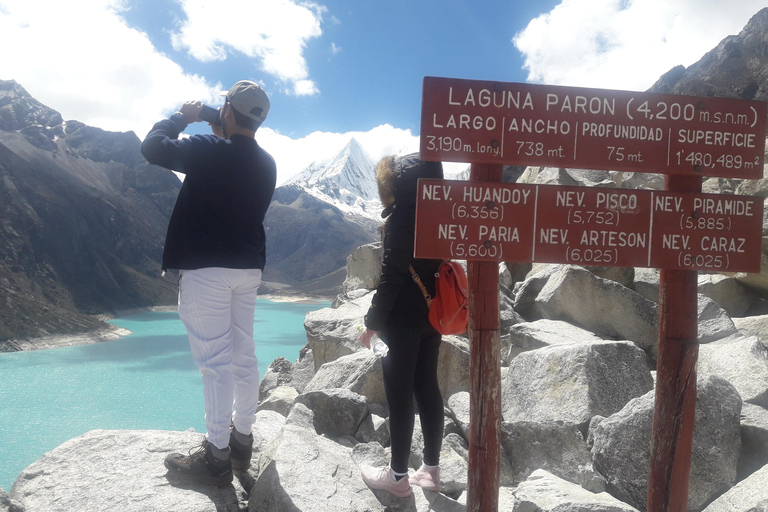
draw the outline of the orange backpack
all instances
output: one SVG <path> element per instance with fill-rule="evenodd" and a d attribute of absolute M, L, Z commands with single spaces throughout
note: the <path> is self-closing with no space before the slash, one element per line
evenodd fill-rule
<path fill-rule="evenodd" d="M 411 265 L 409 268 L 414 280 L 420 288 L 427 302 L 429 309 L 429 321 L 440 334 L 461 334 L 466 331 L 469 319 L 468 283 L 465 271 L 460 264 L 450 261 L 444 261 L 440 266 L 436 275 L 436 289 L 435 298 L 431 297 Z"/>

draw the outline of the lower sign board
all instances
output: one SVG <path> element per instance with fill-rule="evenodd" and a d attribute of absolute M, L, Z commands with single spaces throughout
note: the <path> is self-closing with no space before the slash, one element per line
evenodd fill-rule
<path fill-rule="evenodd" d="M 737 272 L 760 272 L 763 200 L 757 197 L 704 194 L 687 194 L 656 191 L 436 180 L 419 180 L 414 256 L 420 258 L 565 263 L 584 265 L 639 267 Z"/>

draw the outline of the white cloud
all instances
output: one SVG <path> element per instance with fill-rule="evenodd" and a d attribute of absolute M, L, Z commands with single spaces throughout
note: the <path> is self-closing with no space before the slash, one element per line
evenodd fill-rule
<path fill-rule="evenodd" d="M 171 37 L 175 48 L 188 50 L 192 56 L 202 61 L 226 60 L 228 51 L 233 50 L 259 60 L 262 69 L 293 85 L 293 93 L 297 95 L 312 95 L 318 92 L 316 85 L 308 79 L 309 73 L 303 53 L 308 40 L 318 37 L 322 34 L 320 25 L 325 8 L 314 3 L 306 2 L 295 3 L 291 0 L 218 0 L 179 0 L 187 18 Z"/>
<path fill-rule="evenodd" d="M 524 30 L 514 36 L 513 43 L 525 56 L 525 67 L 529 72 L 528 81 L 548 84 L 616 89 L 646 90 L 663 74 L 678 64 L 686 66 L 693 64 L 728 35 L 737 34 L 754 14 L 765 6 L 765 0 L 742 0 L 727 2 L 719 0 L 564 0 L 551 11 L 532 20 Z"/>
<path fill-rule="evenodd" d="M 313 95 L 319 92 L 319 90 L 314 82 L 310 80 L 299 80 L 294 83 L 293 93 L 298 96 L 309 95 Z"/>
<path fill-rule="evenodd" d="M 214 101 L 220 84 L 213 86 L 200 76 L 186 74 L 181 67 L 155 49 L 145 34 L 127 26 L 120 14 L 124 5 L 121 0 L 79 0 L 76 4 L 59 0 L 0 0 L 0 63 L 1 79 L 15 79 L 38 100 L 60 112 L 65 119 L 75 119 L 90 125 L 113 131 L 134 130 L 141 139 L 156 120 L 165 116 L 188 98 L 198 98 L 204 101 Z"/>

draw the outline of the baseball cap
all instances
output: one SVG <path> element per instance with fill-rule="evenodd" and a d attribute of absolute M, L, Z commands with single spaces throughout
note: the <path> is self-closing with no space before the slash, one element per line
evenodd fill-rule
<path fill-rule="evenodd" d="M 226 96 L 233 108 L 240 113 L 248 117 L 261 123 L 266 119 L 270 106 L 270 102 L 264 90 L 259 85 L 252 81 L 244 80 L 238 82 L 227 92 L 221 94 Z"/>

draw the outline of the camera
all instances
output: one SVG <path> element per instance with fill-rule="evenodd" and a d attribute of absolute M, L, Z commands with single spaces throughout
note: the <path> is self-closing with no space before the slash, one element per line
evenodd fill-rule
<path fill-rule="evenodd" d="M 215 109 L 206 105 L 203 105 L 201 110 L 198 115 L 200 119 L 209 123 L 217 126 L 221 126 L 219 111 L 218 109 Z"/>

